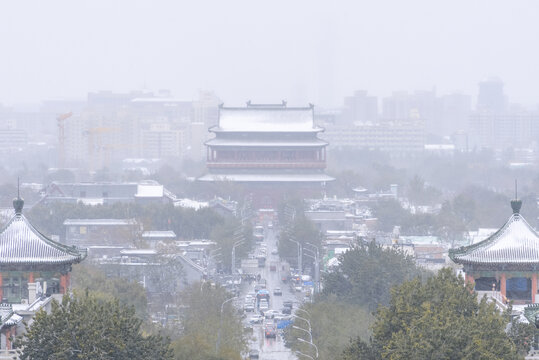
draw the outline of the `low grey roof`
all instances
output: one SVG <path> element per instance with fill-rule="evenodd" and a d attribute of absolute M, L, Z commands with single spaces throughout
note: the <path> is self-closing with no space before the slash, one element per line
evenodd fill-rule
<path fill-rule="evenodd" d="M 313 110 L 312 107 L 299 107 L 295 108 L 281 107 L 257 107 L 233 108 L 221 107 L 219 113 L 219 119 L 218 126 L 209 129 L 216 132 L 224 131 L 231 132 L 318 132 L 324 130 L 314 124 Z"/>
<path fill-rule="evenodd" d="M 77 263 L 86 257 L 86 249 L 81 249 L 64 245 L 49 239 L 34 228 L 22 214 L 19 213 L 14 216 L 0 232 L 0 265 L 31 264 L 68 264 Z"/>
<path fill-rule="evenodd" d="M 221 181 L 250 182 L 327 182 L 335 180 L 334 178 L 324 173 L 290 174 L 281 174 L 277 173 L 273 174 L 237 174 L 231 173 L 229 174 L 207 174 L 197 179 L 200 181 L 210 181 L 208 182 Z"/>
<path fill-rule="evenodd" d="M 473 245 L 450 250 L 449 255 L 454 262 L 462 264 L 469 264 L 486 265 L 493 264 L 500 265 L 505 264 L 520 265 L 527 264 L 539 265 L 539 236 L 519 213 L 514 213 L 504 225 L 495 233 L 486 239 Z"/>
<path fill-rule="evenodd" d="M 65 226 L 90 226 L 94 225 L 103 226 L 110 226 L 129 225 L 133 225 L 137 224 L 136 219 L 66 219 L 63 224 Z"/>
<path fill-rule="evenodd" d="M 269 140 L 257 139 L 230 139 L 215 138 L 208 140 L 205 144 L 209 146 L 230 146 L 253 147 L 312 147 L 323 146 L 328 145 L 328 142 L 317 138 L 301 140 L 296 139 L 292 139 L 289 141 L 282 139 Z"/>

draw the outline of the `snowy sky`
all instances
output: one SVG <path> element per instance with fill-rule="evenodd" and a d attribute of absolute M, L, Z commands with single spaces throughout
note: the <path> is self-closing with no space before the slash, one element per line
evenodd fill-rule
<path fill-rule="evenodd" d="M 87 91 L 108 90 L 118 91 L 170 89 L 178 98 L 195 99 L 199 90 L 213 90 L 228 104 L 242 103 L 248 99 L 258 102 L 276 102 L 287 98 L 291 104 L 311 102 L 325 106 L 341 105 L 343 97 L 359 88 L 379 96 L 387 96 L 394 90 L 436 89 L 439 94 L 459 91 L 477 96 L 477 82 L 488 76 L 498 76 L 504 81 L 511 100 L 531 105 L 538 103 L 539 69 L 539 1 L 475 0 L 352 0 L 348 1 L 288 0 L 259 1 L 225 0 L 170 0 L 12 1 L 0 1 L 0 103 L 9 104 L 57 98 L 85 98 Z"/>

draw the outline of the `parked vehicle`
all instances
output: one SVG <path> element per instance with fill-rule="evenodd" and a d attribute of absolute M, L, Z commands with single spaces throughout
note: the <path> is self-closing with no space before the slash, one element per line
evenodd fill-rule
<path fill-rule="evenodd" d="M 255 349 L 251 350 L 250 349 L 249 355 L 249 359 L 259 359 L 259 351 Z"/>

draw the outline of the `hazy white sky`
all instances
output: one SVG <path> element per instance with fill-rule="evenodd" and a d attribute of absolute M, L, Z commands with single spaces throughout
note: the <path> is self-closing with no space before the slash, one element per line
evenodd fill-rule
<path fill-rule="evenodd" d="M 0 9 L 0 103 L 34 102 L 52 98 L 84 98 L 87 92 L 99 90 L 128 91 L 134 89 L 171 89 L 176 96 L 192 100 L 202 88 L 213 90 L 227 103 L 242 103 L 246 100 L 269 101 L 313 102 L 322 105 L 340 105 L 343 97 L 358 89 L 367 89 L 372 95 L 385 96 L 396 90 L 432 89 L 435 85 L 439 94 L 457 91 L 477 95 L 477 81 L 494 74 L 503 79 L 511 100 L 528 104 L 538 103 L 539 85 L 539 1 L 475 0 L 435 1 L 431 0 L 307 1 L 291 0 L 257 1 L 223 0 L 163 1 L 107 0 L 79 1 L 1 1 Z"/>

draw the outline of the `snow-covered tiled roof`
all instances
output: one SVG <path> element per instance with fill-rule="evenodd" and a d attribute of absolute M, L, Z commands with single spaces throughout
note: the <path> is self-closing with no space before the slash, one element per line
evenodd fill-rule
<path fill-rule="evenodd" d="M 450 257 L 454 262 L 462 264 L 470 264 L 487 265 L 492 264 L 525 265 L 539 265 L 539 236 L 535 231 L 517 211 L 509 219 L 502 228 L 486 239 L 478 243 L 468 246 L 450 250 Z"/>
<path fill-rule="evenodd" d="M 63 245 L 48 238 L 35 229 L 21 213 L 17 213 L 0 232 L 0 265 L 11 265 L 22 264 L 26 265 L 35 264 L 70 264 L 80 262 L 86 255 L 86 249 L 80 249 Z"/>
<path fill-rule="evenodd" d="M 217 126 L 211 128 L 210 130 L 216 132 L 319 132 L 324 130 L 314 124 L 313 107 L 257 107 L 233 108 L 221 107 L 219 113 L 219 121 Z"/>
<path fill-rule="evenodd" d="M 231 173 L 229 174 L 207 174 L 197 179 L 200 181 L 205 181 L 209 182 L 220 181 L 249 182 L 327 182 L 335 180 L 334 178 L 324 173 L 288 173 L 282 174 L 276 173 L 272 174 L 268 173 L 268 174 Z"/>
<path fill-rule="evenodd" d="M 288 141 L 281 139 L 267 139 L 269 140 L 261 139 L 232 139 L 215 138 L 208 140 L 205 144 L 209 146 L 230 146 L 253 147 L 313 147 L 329 145 L 326 141 L 317 138 L 309 139 L 295 139 Z"/>

